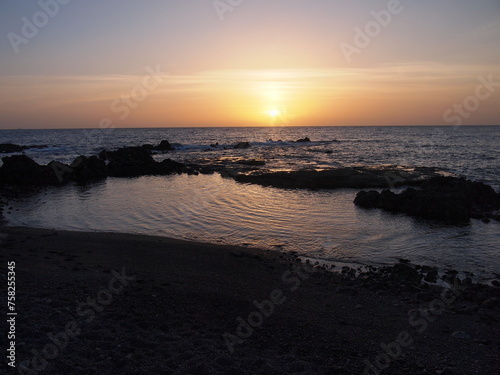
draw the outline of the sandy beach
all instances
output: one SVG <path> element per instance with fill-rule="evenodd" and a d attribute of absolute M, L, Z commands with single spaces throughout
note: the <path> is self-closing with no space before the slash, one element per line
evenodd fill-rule
<path fill-rule="evenodd" d="M 301 263 L 294 255 L 239 247 L 213 245 L 131 234 L 69 232 L 28 228 L 3 227 L 1 241 L 2 279 L 7 273 L 7 262 L 15 261 L 16 283 L 16 364 L 18 368 L 5 373 L 48 374 L 425 374 L 498 374 L 500 368 L 498 287 L 457 285 L 452 291 L 436 286 L 429 287 L 413 280 L 403 262 L 390 272 L 368 272 L 356 277 L 351 270 L 343 273 L 326 272 L 323 268 Z M 8 331 L 4 318 L 3 331 Z"/>

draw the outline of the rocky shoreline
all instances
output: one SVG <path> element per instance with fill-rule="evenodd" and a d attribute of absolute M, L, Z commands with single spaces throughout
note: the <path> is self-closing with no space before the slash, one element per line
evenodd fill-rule
<path fill-rule="evenodd" d="M 267 171 L 264 167 L 266 161 L 253 159 L 239 159 L 221 164 L 212 163 L 208 161 L 203 164 L 181 163 L 168 158 L 160 162 L 154 159 L 154 153 L 170 152 L 175 149 L 168 140 L 163 140 L 157 145 L 146 144 L 136 147 L 126 147 L 111 151 L 104 150 L 97 155 L 77 157 L 69 166 L 54 160 L 47 165 L 40 165 L 24 154 L 10 156 L 2 158 L 3 164 L 0 168 L 0 187 L 11 186 L 22 186 L 28 188 L 47 186 L 60 186 L 72 182 L 83 184 L 109 177 L 133 177 L 150 175 L 191 174 L 210 174 L 218 172 L 224 177 L 234 178 L 238 182 L 290 189 L 376 189 L 409 187 L 399 195 L 387 189 L 380 192 L 375 190 L 359 192 L 354 202 L 359 207 L 370 209 L 376 208 L 421 218 L 444 221 L 451 223 L 464 223 L 472 218 L 481 219 L 485 222 L 492 220 L 500 221 L 500 192 L 495 192 L 490 186 L 477 182 L 473 182 L 460 177 L 445 176 L 440 169 L 423 167 L 405 168 L 394 166 L 372 167 L 355 167 L 315 170 L 281 171 Z M 19 152 L 28 148 L 46 146 L 24 146 L 4 144 L 3 151 L 15 149 Z M 249 142 L 240 142 L 233 148 L 242 149 L 251 147 Z M 311 141 L 306 137 L 295 142 L 302 143 Z"/>

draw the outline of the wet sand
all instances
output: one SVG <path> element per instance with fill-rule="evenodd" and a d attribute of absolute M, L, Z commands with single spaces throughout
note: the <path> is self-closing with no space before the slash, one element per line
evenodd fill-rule
<path fill-rule="evenodd" d="M 340 374 L 498 374 L 500 370 L 500 313 L 498 301 L 499 288 L 458 287 L 445 293 L 443 288 L 411 283 L 404 279 L 375 274 L 358 276 L 327 272 L 320 267 L 301 264 L 294 255 L 239 247 L 197 243 L 157 237 L 114 233 L 89 233 L 3 227 L 0 246 L 1 274 L 4 281 L 7 275 L 7 262 L 16 261 L 16 366 L 25 361 L 21 373 L 34 374 Z M 7 365 L 7 357 L 2 357 L 2 373 L 19 373 Z M 2 318 L 2 332 L 6 338 L 7 322 Z"/>

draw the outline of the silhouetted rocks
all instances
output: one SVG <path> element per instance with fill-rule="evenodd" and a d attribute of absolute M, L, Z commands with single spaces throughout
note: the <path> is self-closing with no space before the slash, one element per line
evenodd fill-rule
<path fill-rule="evenodd" d="M 310 138 L 309 137 L 305 137 L 305 138 L 300 139 L 295 142 L 299 143 L 306 143 L 311 142 Z"/>
<path fill-rule="evenodd" d="M 108 160 L 107 171 L 107 175 L 115 177 L 130 177 L 148 175 L 165 175 L 177 173 L 189 172 L 185 165 L 168 159 L 161 162 L 156 162 L 151 155 L 149 150 L 142 147 L 127 147 L 112 151 L 104 151 L 99 154 L 102 160 Z"/>
<path fill-rule="evenodd" d="M 128 177 L 146 175 L 155 163 L 149 151 L 141 147 L 124 147 L 126 148 L 121 148 L 115 151 L 104 151 L 99 154 L 100 158 L 108 161 L 107 172 L 109 176 L 120 177 Z"/>
<path fill-rule="evenodd" d="M 247 166 L 263 166 L 267 163 L 263 160 L 259 160 L 253 159 L 246 160 L 242 159 L 237 161 L 236 160 L 236 164 L 246 165 Z"/>
<path fill-rule="evenodd" d="M 390 177 L 397 174 L 400 176 L 400 170 L 394 167 L 380 168 L 372 168 L 355 167 L 351 168 L 342 168 L 318 171 L 314 170 L 306 170 L 286 172 L 261 172 L 245 175 L 237 175 L 236 180 L 240 182 L 245 182 L 258 184 L 264 186 L 270 186 L 282 188 L 332 189 L 341 188 L 381 188 L 388 187 L 392 181 Z M 420 183 L 424 179 L 435 175 L 437 170 L 430 168 L 419 168 L 411 172 L 405 172 L 404 177 L 399 177 L 398 183 L 415 184 Z"/>
<path fill-rule="evenodd" d="M 104 160 L 95 156 L 88 157 L 84 156 L 79 156 L 70 166 L 72 169 L 72 176 L 74 180 L 80 183 L 85 183 L 89 181 L 103 179 L 107 177 L 107 169 L 106 164 Z"/>
<path fill-rule="evenodd" d="M 170 144 L 168 140 L 162 140 L 158 146 L 154 149 L 161 151 L 168 151 L 173 150 L 173 148 L 171 144 Z"/>
<path fill-rule="evenodd" d="M 194 171 L 179 162 L 168 159 L 158 162 L 154 160 L 147 148 L 141 147 L 127 147 L 112 151 L 103 151 L 97 156 L 79 156 L 70 166 L 57 161 L 52 161 L 46 166 L 40 165 L 26 155 L 16 155 L 2 158 L 3 164 L 0 168 L 0 184 L 19 186 L 36 186 L 63 185 L 71 181 L 82 184 L 112 176 L 117 177 L 130 177 L 148 175 L 166 175 L 176 173 L 189 173 Z"/>
<path fill-rule="evenodd" d="M 5 144 L 0 144 L 0 153 L 11 153 L 22 152 L 27 149 L 41 149 L 49 147 L 46 145 L 36 145 L 22 146 L 14 144 L 8 143 L 3 143 Z"/>
<path fill-rule="evenodd" d="M 234 146 L 234 149 L 247 149 L 251 147 L 250 143 L 248 142 L 239 142 L 238 144 Z"/>
<path fill-rule="evenodd" d="M 357 205 L 366 208 L 380 208 L 392 212 L 404 213 L 413 216 L 425 218 L 458 222 L 467 221 L 471 218 L 480 218 L 489 217 L 498 218 L 497 212 L 500 208 L 500 195 L 489 186 L 479 182 L 473 182 L 462 178 L 448 177 L 435 177 L 421 184 L 420 189 L 409 188 L 398 195 L 389 190 L 384 190 L 380 193 L 375 191 L 360 191 L 353 202 Z"/>
<path fill-rule="evenodd" d="M 8 143 L 4 144 L 0 144 L 0 153 L 9 153 L 22 152 L 23 150 L 22 146 L 17 145 Z"/>
<path fill-rule="evenodd" d="M 56 184 L 56 179 L 50 168 L 40 165 L 25 155 L 16 155 L 2 158 L 3 164 L 0 170 L 0 182 L 4 184 L 30 186 L 42 186 Z"/>

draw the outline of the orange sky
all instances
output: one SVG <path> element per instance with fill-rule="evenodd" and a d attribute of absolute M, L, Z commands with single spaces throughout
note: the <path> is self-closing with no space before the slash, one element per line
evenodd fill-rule
<path fill-rule="evenodd" d="M 92 1 L 84 5 L 67 5 L 27 44 L 18 45 L 16 54 L 11 41 L 6 37 L 0 47 L 5 58 L 0 71 L 0 128 L 43 128 L 98 127 L 104 123 L 119 127 L 195 126 L 340 125 L 420 125 L 461 123 L 466 124 L 500 124 L 500 112 L 498 108 L 500 73 L 500 7 L 487 0 L 476 2 L 472 10 L 469 3 L 457 0 L 454 11 L 435 14 L 448 9 L 442 4 L 424 1 L 425 5 L 402 2 L 385 26 L 378 24 L 380 30 L 365 47 L 356 42 L 357 29 L 377 31 L 376 19 L 388 14 L 388 1 L 375 1 L 369 4 L 318 0 L 309 2 L 307 7 L 295 0 L 268 5 L 244 4 L 223 15 L 205 2 L 194 0 L 192 6 L 169 3 L 162 18 L 157 15 L 160 10 L 125 2 L 129 7 L 115 8 Z M 13 8 L 4 35 L 13 31 L 22 36 L 21 16 L 37 11 L 26 5 L 21 9 Z M 475 99 L 478 86 L 484 85 L 479 78 L 493 81 L 493 89 L 483 88 L 479 99 Z M 358 52 L 346 55 L 346 46 L 353 48 Z M 106 25 L 97 24 L 99 17 L 108 21 Z M 467 105 L 460 113 L 455 105 Z M 468 9 L 471 13 L 465 18 L 460 15 Z M 95 7 L 100 7 L 100 13 L 95 17 Z M 85 28 L 84 21 L 95 27 Z"/>

